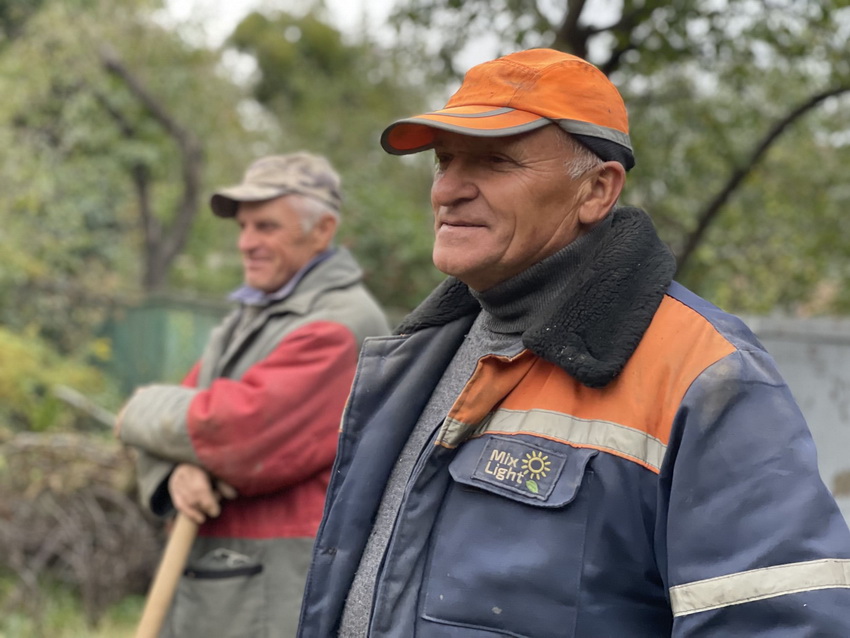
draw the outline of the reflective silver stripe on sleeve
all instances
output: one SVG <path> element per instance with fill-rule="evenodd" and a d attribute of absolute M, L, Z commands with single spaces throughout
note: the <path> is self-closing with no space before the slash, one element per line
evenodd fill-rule
<path fill-rule="evenodd" d="M 850 559 L 822 559 L 812 561 L 787 564 L 747 571 L 671 587 L 670 596 L 673 613 L 677 617 L 784 595 L 833 588 L 850 588 Z"/>
<path fill-rule="evenodd" d="M 493 432 L 512 434 L 519 433 L 542 436 L 552 440 L 606 451 L 635 460 L 653 471 L 658 472 L 667 448 L 660 440 L 636 429 L 610 421 L 581 419 L 567 414 L 544 410 L 516 410 L 498 409 L 476 430 L 475 435 Z M 440 436 L 442 444 L 450 446 L 460 445 L 466 437 L 463 433 L 469 426 L 447 418 Z"/>

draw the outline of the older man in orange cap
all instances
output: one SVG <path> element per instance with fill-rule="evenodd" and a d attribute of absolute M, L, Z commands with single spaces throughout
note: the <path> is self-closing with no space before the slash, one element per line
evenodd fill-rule
<path fill-rule="evenodd" d="M 744 324 L 673 281 L 675 262 L 643 210 L 616 206 L 633 160 L 626 109 L 617 89 L 599 70 L 580 58 L 544 48 L 507 55 L 471 69 L 444 109 L 395 122 L 382 135 L 383 148 L 394 155 L 433 150 L 437 164 L 431 194 L 435 225 L 434 264 L 449 277 L 400 325 L 394 338 L 367 341 L 343 423 L 341 445 L 305 596 L 299 635 L 305 638 L 415 637 L 419 638 L 741 636 L 850 636 L 850 531 L 820 478 L 808 427 L 769 355 Z"/>

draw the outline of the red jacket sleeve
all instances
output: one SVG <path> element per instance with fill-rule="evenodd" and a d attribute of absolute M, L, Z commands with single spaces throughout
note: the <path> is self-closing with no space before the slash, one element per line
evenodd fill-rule
<path fill-rule="evenodd" d="M 341 415 L 353 380 L 357 359 L 356 337 L 342 324 L 321 321 L 311 323 L 287 335 L 270 355 L 247 370 L 240 380 L 217 378 L 209 388 L 200 392 L 191 402 L 187 419 L 189 435 L 202 465 L 215 476 L 232 485 L 244 496 L 271 492 L 300 482 L 331 466 L 335 455 Z"/>

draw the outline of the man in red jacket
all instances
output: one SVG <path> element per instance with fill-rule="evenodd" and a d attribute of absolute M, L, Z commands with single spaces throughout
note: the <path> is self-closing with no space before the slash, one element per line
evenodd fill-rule
<path fill-rule="evenodd" d="M 144 504 L 159 516 L 181 511 L 201 526 L 162 636 L 214 638 L 294 635 L 312 543 L 322 514 L 326 488 L 336 450 L 339 422 L 354 374 L 360 345 L 367 336 L 386 334 L 389 329 L 382 311 L 361 283 L 362 272 L 349 252 L 333 245 L 340 210 L 339 177 L 325 159 L 305 153 L 261 158 L 249 166 L 241 184 L 215 192 L 210 202 L 214 214 L 238 223 L 238 247 L 243 260 L 244 285 L 230 296 L 239 306 L 214 330 L 201 359 L 181 385 L 151 385 L 138 389 L 123 409 L 116 428 L 120 439 L 139 450 L 139 485 Z"/>

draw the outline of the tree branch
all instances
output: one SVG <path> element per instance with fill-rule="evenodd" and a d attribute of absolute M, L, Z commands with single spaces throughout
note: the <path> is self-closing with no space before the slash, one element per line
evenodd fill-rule
<path fill-rule="evenodd" d="M 697 216 L 697 225 L 689 235 L 682 250 L 677 256 L 679 271 L 684 268 L 703 239 L 709 227 L 718 217 L 722 209 L 733 193 L 753 170 L 769 148 L 792 123 L 827 99 L 850 91 L 850 85 L 836 87 L 811 96 L 804 102 L 795 108 L 773 126 L 756 146 L 747 161 L 734 170 L 724 186 Z"/>
<path fill-rule="evenodd" d="M 562 24 L 556 31 L 555 39 L 552 46 L 556 49 L 571 53 L 583 58 L 587 58 L 588 48 L 589 31 L 580 25 L 580 19 L 586 4 L 586 0 L 568 0 L 566 12 Z"/>
<path fill-rule="evenodd" d="M 162 235 L 162 226 L 152 212 L 149 193 L 150 179 L 149 172 L 144 164 L 137 161 L 130 166 L 131 179 L 135 188 L 139 207 L 139 213 L 144 234 L 145 256 L 145 263 L 156 258 L 156 247 Z M 106 96 L 98 91 L 94 91 L 95 98 L 101 106 L 113 119 L 122 135 L 128 139 L 134 139 L 138 136 L 136 128 L 123 113 L 113 106 Z"/>
<path fill-rule="evenodd" d="M 199 208 L 203 159 L 202 145 L 191 131 L 181 126 L 138 78 L 124 65 L 115 52 L 104 45 L 100 51 L 101 62 L 107 72 L 121 79 L 145 109 L 175 141 L 180 151 L 181 173 L 183 184 L 183 193 L 167 232 L 163 232 L 160 224 L 144 210 L 140 212 L 145 220 L 146 243 L 149 249 L 145 266 L 144 286 L 149 290 L 161 287 L 164 282 L 169 266 L 185 245 L 195 216 Z M 132 172 L 142 206 L 149 206 L 148 187 L 142 173 L 137 166 Z"/>
<path fill-rule="evenodd" d="M 103 46 L 100 51 L 102 64 L 107 71 L 123 80 L 132 93 L 145 108 L 178 143 L 183 148 L 193 146 L 193 135 L 177 123 L 160 103 L 148 91 L 138 78 L 133 75 L 121 61 L 115 52 L 107 46 Z"/>
<path fill-rule="evenodd" d="M 619 20 L 607 30 L 616 37 L 616 43 L 610 53 L 608 60 L 598 67 L 609 76 L 619 68 L 623 56 L 628 52 L 639 48 L 641 43 L 634 38 L 635 31 L 640 24 L 650 19 L 655 8 L 653 4 L 649 3 L 630 10 L 625 7 Z"/>

